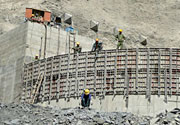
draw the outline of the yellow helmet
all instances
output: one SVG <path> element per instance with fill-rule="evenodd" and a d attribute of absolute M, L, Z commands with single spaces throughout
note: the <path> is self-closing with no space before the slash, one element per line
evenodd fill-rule
<path fill-rule="evenodd" d="M 38 57 L 40 55 L 36 54 L 35 57 Z"/>
<path fill-rule="evenodd" d="M 96 37 L 96 41 L 99 41 L 98 37 L 97 39 Z"/>
<path fill-rule="evenodd" d="M 34 16 L 34 14 L 31 15 Z"/>
<path fill-rule="evenodd" d="M 122 32 L 122 29 L 119 29 L 119 32 Z"/>
<path fill-rule="evenodd" d="M 89 89 L 85 89 L 85 95 L 89 95 L 90 92 Z"/>
<path fill-rule="evenodd" d="M 76 42 L 77 45 L 80 45 L 80 42 Z"/>

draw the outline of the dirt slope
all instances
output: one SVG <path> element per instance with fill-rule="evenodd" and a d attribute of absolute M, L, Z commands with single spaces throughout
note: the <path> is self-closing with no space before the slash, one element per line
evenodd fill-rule
<path fill-rule="evenodd" d="M 24 0 L 0 0 L 0 34 L 6 32 L 20 24 L 23 23 L 25 10 L 26 7 L 30 7 L 49 10 L 58 15 L 60 15 L 65 12 L 72 13 L 75 26 L 78 30 L 80 34 L 88 36 L 94 38 L 94 33 L 89 30 L 89 21 L 93 19 L 100 22 L 99 33 L 99 38 L 103 41 L 105 46 L 110 44 L 110 48 L 115 47 L 116 44 L 113 39 L 113 28 L 118 27 L 122 28 L 127 38 L 126 47 L 179 47 L 180 35 L 180 29 L 179 31 L 180 23 L 180 0 L 132 0 L 84 0 L 53 0 L 49 1 L 45 0 L 30 0 L 32 1 Z M 140 36 L 142 35 L 148 37 L 148 46 L 143 46 L 139 44 Z"/>

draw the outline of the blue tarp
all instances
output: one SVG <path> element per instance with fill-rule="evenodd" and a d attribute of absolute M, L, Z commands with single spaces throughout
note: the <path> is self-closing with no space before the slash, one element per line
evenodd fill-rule
<path fill-rule="evenodd" d="M 68 27 L 64 30 L 67 32 L 73 32 L 74 30 L 74 28 L 70 27 Z"/>

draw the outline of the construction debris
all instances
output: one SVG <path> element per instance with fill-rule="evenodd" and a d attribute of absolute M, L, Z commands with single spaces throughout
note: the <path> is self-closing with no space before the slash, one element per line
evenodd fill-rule
<path fill-rule="evenodd" d="M 171 111 L 167 111 L 160 113 L 155 117 L 145 116 L 138 116 L 131 113 L 123 112 L 100 112 L 93 109 L 80 109 L 79 107 L 75 108 L 70 108 L 62 109 L 59 107 L 53 107 L 45 106 L 47 107 L 42 107 L 38 105 L 28 104 L 17 104 L 13 103 L 9 104 L 1 104 L 0 102 L 0 124 L 7 125 L 35 125 L 39 124 L 52 125 L 115 125 L 162 125 L 166 124 L 173 125 L 179 125 L 180 123 L 180 109 L 176 108 Z"/>
<path fill-rule="evenodd" d="M 180 109 L 178 108 L 177 108 L 173 109 L 173 110 L 168 112 L 167 110 L 163 113 L 158 114 L 156 117 L 155 123 L 153 124 L 163 125 L 161 124 L 165 125 L 163 124 L 174 125 L 180 125 Z"/>
<path fill-rule="evenodd" d="M 150 120 L 151 118 L 147 116 L 140 117 L 130 113 L 122 112 L 111 112 L 113 113 L 107 112 L 99 112 L 93 109 L 89 110 L 90 109 L 71 108 L 65 109 L 61 109 L 57 107 L 42 107 L 37 105 L 27 104 L 18 104 L 12 103 L 7 105 L 1 104 L 0 105 L 0 124 L 9 125 L 26 125 L 24 124 L 29 125 L 33 124 L 34 125 L 38 124 L 51 125 L 70 125 L 68 124 L 75 125 L 107 125 L 111 124 L 134 125 L 148 125 L 150 124 Z"/>

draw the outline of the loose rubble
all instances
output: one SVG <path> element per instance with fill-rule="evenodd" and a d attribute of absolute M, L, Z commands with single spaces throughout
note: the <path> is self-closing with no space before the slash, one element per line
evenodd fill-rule
<path fill-rule="evenodd" d="M 149 125 L 150 123 L 150 117 L 139 117 L 130 113 L 122 112 L 99 112 L 93 109 L 87 109 L 73 108 L 61 109 L 57 107 L 42 107 L 37 105 L 25 104 L 18 104 L 12 103 L 7 105 L 1 104 L 0 105 L 0 124 L 7 125 L 111 125 L 109 124 L 115 125 L 113 124 L 120 125 Z"/>
<path fill-rule="evenodd" d="M 58 107 L 42 107 L 38 105 L 26 104 L 17 104 L 13 103 L 5 105 L 0 103 L 0 125 L 167 125 L 180 125 L 180 109 L 178 108 L 173 109 L 175 110 L 170 111 L 166 111 L 163 113 L 161 113 L 154 117 L 155 118 L 148 116 L 138 116 L 131 113 L 123 112 L 99 112 L 93 109 L 81 109 L 77 107 L 78 108 L 70 108 L 62 109 Z"/>
<path fill-rule="evenodd" d="M 180 125 L 180 109 L 178 108 L 177 108 L 173 109 L 173 110 L 168 112 L 167 110 L 163 113 L 158 114 L 156 117 L 155 123 L 153 124 L 164 125 Z"/>

